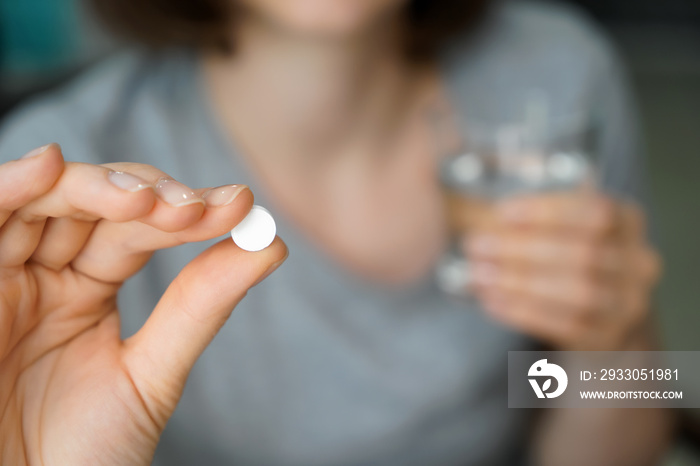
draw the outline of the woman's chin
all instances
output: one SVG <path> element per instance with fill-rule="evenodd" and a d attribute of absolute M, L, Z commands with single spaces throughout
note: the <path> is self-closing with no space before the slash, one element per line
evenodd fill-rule
<path fill-rule="evenodd" d="M 330 40 L 351 37 L 362 33 L 375 24 L 393 7 L 403 2 L 395 0 L 291 0 L 282 2 L 273 0 L 244 0 L 245 5 L 266 19 L 287 31 L 303 36 L 325 38 Z"/>

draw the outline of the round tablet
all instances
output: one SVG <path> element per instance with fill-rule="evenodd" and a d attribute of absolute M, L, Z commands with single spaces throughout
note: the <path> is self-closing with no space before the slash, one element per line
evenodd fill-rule
<path fill-rule="evenodd" d="M 254 205 L 248 215 L 237 225 L 231 231 L 231 235 L 234 242 L 242 249 L 253 252 L 262 250 L 271 244 L 275 237 L 276 233 L 276 224 L 271 214 L 264 208 L 258 205 Z"/>

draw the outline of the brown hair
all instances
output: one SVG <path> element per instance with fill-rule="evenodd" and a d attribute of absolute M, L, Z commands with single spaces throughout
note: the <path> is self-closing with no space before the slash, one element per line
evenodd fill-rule
<path fill-rule="evenodd" d="M 235 18 L 235 9 L 231 7 L 231 0 L 91 0 L 97 12 L 112 30 L 123 36 L 153 47 L 174 46 L 188 46 L 210 48 L 230 49 L 227 31 L 231 20 Z M 472 27 L 484 13 L 491 0 L 409 0 L 404 8 L 407 31 L 405 45 L 407 56 L 415 60 L 431 59 L 453 36 Z"/>

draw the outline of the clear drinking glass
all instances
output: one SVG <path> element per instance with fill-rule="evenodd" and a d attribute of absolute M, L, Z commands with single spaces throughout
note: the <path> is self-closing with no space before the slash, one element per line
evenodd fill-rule
<path fill-rule="evenodd" d="M 450 117 L 448 123 L 441 124 L 440 145 L 445 153 L 439 176 L 447 198 L 448 217 L 457 218 L 455 210 L 478 206 L 485 206 L 494 201 L 512 196 L 537 193 L 578 190 L 594 184 L 593 162 L 595 138 L 589 115 L 583 113 L 552 118 L 546 101 L 541 98 L 530 102 L 524 109 L 522 119 L 511 123 L 492 125 Z M 457 240 L 457 236 L 464 228 L 455 227 L 452 221 L 455 239 L 436 266 L 435 277 L 437 285 L 447 294 L 470 299 L 469 286 L 471 282 L 470 265 Z"/>

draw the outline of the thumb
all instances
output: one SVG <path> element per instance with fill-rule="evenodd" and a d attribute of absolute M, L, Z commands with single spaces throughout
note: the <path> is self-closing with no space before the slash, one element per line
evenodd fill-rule
<path fill-rule="evenodd" d="M 239 249 L 230 238 L 217 243 L 192 260 L 171 283 L 145 324 L 137 333 L 124 342 L 124 363 L 151 416 L 163 428 L 179 399 L 187 377 L 195 362 L 228 318 L 234 308 L 251 287 L 270 273 L 286 259 L 287 247 L 278 236 L 270 246 L 258 252 L 250 252 Z"/>

